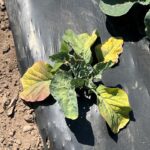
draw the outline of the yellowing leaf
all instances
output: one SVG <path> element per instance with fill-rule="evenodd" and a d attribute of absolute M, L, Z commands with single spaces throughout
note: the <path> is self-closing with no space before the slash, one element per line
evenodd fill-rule
<path fill-rule="evenodd" d="M 48 97 L 50 93 L 50 85 L 52 77 L 53 76 L 51 72 L 52 67 L 46 63 L 39 61 L 40 62 L 36 62 L 31 68 L 30 67 L 27 71 L 23 76 L 21 79 L 21 81 L 23 88 L 23 92 L 20 93 L 20 96 L 23 100 L 33 102 L 37 101 L 41 101 Z"/>
<path fill-rule="evenodd" d="M 98 105 L 100 113 L 105 120 L 108 124 L 111 129 L 114 133 L 118 133 L 120 129 L 121 129 L 126 126 L 126 125 L 129 121 L 129 113 L 131 110 L 130 104 L 129 103 L 128 96 L 125 91 L 121 90 L 123 89 L 115 88 L 108 88 L 102 85 L 101 85 L 97 88 L 96 93 L 97 91 Z"/>
<path fill-rule="evenodd" d="M 85 33 L 78 35 L 79 39 L 83 41 L 84 45 L 84 48 L 87 49 L 91 47 L 97 38 L 96 30 L 94 30 L 91 35 L 90 35 L 86 33 Z"/>
<path fill-rule="evenodd" d="M 97 56 L 99 61 L 104 61 L 105 63 L 111 61 L 114 63 L 117 63 L 118 61 L 119 56 L 123 51 L 123 46 L 122 48 L 123 42 L 123 40 L 121 39 L 119 39 L 112 37 L 110 38 L 103 44 L 96 47 L 96 54 Z"/>

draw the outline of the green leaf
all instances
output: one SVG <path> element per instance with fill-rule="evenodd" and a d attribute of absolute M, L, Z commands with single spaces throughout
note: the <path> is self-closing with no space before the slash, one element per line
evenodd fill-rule
<path fill-rule="evenodd" d="M 95 93 L 95 90 L 97 87 L 96 83 L 95 85 L 93 81 L 93 77 L 89 79 L 88 79 L 86 83 L 86 87 L 90 88 L 88 89 Z"/>
<path fill-rule="evenodd" d="M 83 87 L 86 81 L 87 80 L 83 79 L 77 78 L 79 79 L 72 79 L 71 84 L 76 88 Z"/>
<path fill-rule="evenodd" d="M 129 11 L 136 1 L 136 0 L 135 1 L 123 0 L 101 0 L 99 5 L 101 10 L 102 10 L 102 12 L 108 15 L 113 16 L 121 16 L 125 14 Z"/>
<path fill-rule="evenodd" d="M 150 38 L 150 9 L 146 14 L 144 19 L 145 27 L 146 25 L 145 31 L 148 37 Z"/>
<path fill-rule="evenodd" d="M 150 0 L 101 0 L 99 5 L 101 10 L 102 10 L 102 12 L 108 15 L 113 16 L 121 16 L 127 13 L 135 3 L 139 3 L 143 5 L 147 5 L 150 4 Z"/>
<path fill-rule="evenodd" d="M 65 53 L 69 53 L 70 49 L 71 49 L 68 44 L 64 41 L 62 39 L 60 51 Z"/>
<path fill-rule="evenodd" d="M 84 59 L 85 62 L 88 63 L 91 61 L 92 54 L 91 53 L 91 49 L 90 49 L 93 44 L 97 38 L 96 32 L 95 31 L 91 34 L 93 35 L 89 35 L 86 33 L 78 35 L 77 35 L 71 30 L 67 30 L 64 35 L 63 38 L 64 41 L 70 45 L 77 55 L 83 59 Z"/>
<path fill-rule="evenodd" d="M 138 4 L 139 3 L 143 5 L 149 5 L 150 4 L 150 0 L 138 0 Z"/>
<path fill-rule="evenodd" d="M 50 94 L 50 86 L 51 80 L 53 76 L 52 72 L 51 74 L 52 67 L 48 64 L 41 61 L 37 62 L 32 66 L 32 67 L 28 69 L 21 79 L 21 81 L 23 88 L 23 92 L 20 93 L 20 97 L 26 101 L 34 102 L 37 101 L 41 101 L 48 97 Z"/>
<path fill-rule="evenodd" d="M 52 73 L 56 73 L 60 68 L 63 64 L 63 62 L 56 62 L 53 67 L 51 71 Z"/>
<path fill-rule="evenodd" d="M 126 92 L 121 89 L 117 88 L 108 88 L 102 85 L 101 85 L 96 89 L 98 101 L 98 106 L 100 113 L 105 120 L 108 124 L 111 129 L 114 133 L 118 133 L 120 129 L 124 128 L 127 124 L 129 121 L 129 113 L 131 110 L 131 108 L 129 102 L 128 97 L 126 93 Z"/>
<path fill-rule="evenodd" d="M 92 66 L 89 64 L 87 64 L 83 61 L 77 61 L 72 64 L 71 65 L 71 70 L 75 78 L 87 78 L 92 74 L 93 70 Z"/>
<path fill-rule="evenodd" d="M 64 62 L 68 60 L 69 59 L 69 55 L 67 53 L 63 52 L 59 52 L 50 56 L 49 57 L 52 61 L 57 62 Z"/>
<path fill-rule="evenodd" d="M 75 87 L 71 85 L 72 77 L 72 76 L 66 72 L 58 71 L 60 72 L 57 72 L 52 80 L 51 85 L 51 93 L 53 97 L 57 100 L 61 107 L 61 108 L 65 115 L 65 117 L 73 120 L 78 118 L 78 109 L 77 98 L 75 90 Z"/>
<path fill-rule="evenodd" d="M 101 62 L 95 65 L 94 68 L 93 75 L 94 73 L 94 81 L 96 82 L 101 80 L 102 78 L 102 74 L 105 70 L 109 69 L 112 65 L 112 62 L 111 61 L 107 63 Z"/>

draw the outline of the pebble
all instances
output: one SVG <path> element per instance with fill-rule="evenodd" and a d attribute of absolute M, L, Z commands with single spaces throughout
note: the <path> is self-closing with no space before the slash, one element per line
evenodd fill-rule
<path fill-rule="evenodd" d="M 5 24 L 3 24 L 5 23 L 1 24 L 0 28 L 2 28 L 0 29 L 4 31 L 6 28 Z"/>
<path fill-rule="evenodd" d="M 8 83 L 4 82 L 3 84 L 2 82 L 2 87 L 4 88 L 8 88 Z"/>
<path fill-rule="evenodd" d="M 0 143 L 3 143 L 5 139 L 4 137 L 0 137 Z"/>
<path fill-rule="evenodd" d="M 5 109 L 7 116 L 12 117 L 12 115 L 13 115 L 15 111 L 15 107 L 18 99 L 18 93 L 15 93 L 13 97 L 10 101 L 9 105 L 7 105 Z"/>
<path fill-rule="evenodd" d="M 31 131 L 31 135 L 34 136 L 36 135 L 35 131 Z"/>
<path fill-rule="evenodd" d="M 0 8 L 3 12 L 6 8 L 5 4 L 3 0 L 0 0 Z"/>
<path fill-rule="evenodd" d="M 33 123 L 34 122 L 33 115 L 29 114 L 28 114 L 24 116 L 24 120 L 29 123 Z"/>
<path fill-rule="evenodd" d="M 15 130 L 11 131 L 10 130 L 9 134 L 12 138 L 13 137 L 15 133 Z"/>
<path fill-rule="evenodd" d="M 4 17 L 5 20 L 8 20 L 8 16 L 6 14 Z"/>
<path fill-rule="evenodd" d="M 2 87 L 0 90 L 0 93 L 3 93 L 4 91 L 4 89 Z"/>
<path fill-rule="evenodd" d="M 16 139 L 15 143 L 19 145 L 23 144 L 22 143 L 20 139 Z"/>
<path fill-rule="evenodd" d="M 19 150 L 19 147 L 15 146 L 14 148 L 13 146 L 13 150 Z"/>
<path fill-rule="evenodd" d="M 11 93 L 9 92 L 11 91 L 7 91 L 6 94 L 7 97 L 10 96 Z"/>
<path fill-rule="evenodd" d="M 34 110 L 28 107 L 28 113 L 31 114 L 35 111 Z"/>
<path fill-rule="evenodd" d="M 7 46 L 3 48 L 3 54 L 8 53 L 10 50 L 10 46 L 8 44 Z"/>
<path fill-rule="evenodd" d="M 5 22 L 5 30 L 8 29 L 10 28 L 8 27 L 10 27 L 8 22 Z"/>
<path fill-rule="evenodd" d="M 33 126 L 29 125 L 27 125 L 23 127 L 23 132 L 33 131 L 32 130 L 34 129 Z"/>

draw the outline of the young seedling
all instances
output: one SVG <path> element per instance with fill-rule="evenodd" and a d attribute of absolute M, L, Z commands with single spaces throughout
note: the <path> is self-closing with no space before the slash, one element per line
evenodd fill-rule
<path fill-rule="evenodd" d="M 20 93 L 20 96 L 23 100 L 33 102 L 42 101 L 46 98 L 51 94 L 54 98 L 59 104 L 61 108 L 64 113 L 65 117 L 73 120 L 77 119 L 79 115 L 78 106 L 77 96 L 76 91 L 77 88 L 82 89 L 86 88 L 91 92 L 95 94 L 97 98 L 97 105 L 100 113 L 114 133 L 118 133 L 121 128 L 125 127 L 129 120 L 129 115 L 131 108 L 129 102 L 128 96 L 124 90 L 119 88 L 113 88 L 107 87 L 102 84 L 98 85 L 94 83 L 102 80 L 102 76 L 104 71 L 110 68 L 118 62 L 119 56 L 123 51 L 123 40 L 112 37 L 102 44 L 95 45 L 95 50 L 91 50 L 91 47 L 95 42 L 98 37 L 96 30 L 90 35 L 86 33 L 81 34 L 77 35 L 71 30 L 67 30 L 64 35 L 62 39 L 60 50 L 59 52 L 49 57 L 53 63 L 53 65 L 48 64 L 42 61 L 37 62 L 30 68 L 26 72 L 21 79 L 23 87 L 23 92 Z M 96 57 L 97 57 L 95 61 L 91 54 L 95 53 Z"/>

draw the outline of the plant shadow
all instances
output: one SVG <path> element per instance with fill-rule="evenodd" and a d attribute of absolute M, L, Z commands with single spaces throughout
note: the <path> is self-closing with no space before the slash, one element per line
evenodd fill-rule
<path fill-rule="evenodd" d="M 74 134 L 78 142 L 83 144 L 86 145 L 94 146 L 95 143 L 94 136 L 91 124 L 86 118 L 86 114 L 90 109 L 90 107 L 94 104 L 96 104 L 96 98 L 94 94 L 93 94 L 88 97 L 84 96 L 87 95 L 87 90 L 80 89 L 80 90 L 77 89 L 76 91 L 78 96 L 78 100 L 79 116 L 76 120 L 73 120 L 65 118 L 67 125 Z M 34 103 L 28 102 L 29 103 L 23 102 L 31 108 L 33 109 L 37 109 L 37 107 L 43 106 L 47 106 L 47 107 L 54 104 L 57 101 L 51 96 L 48 97 L 48 98 L 41 102 Z"/>
<path fill-rule="evenodd" d="M 118 17 L 107 16 L 106 23 L 106 25 L 107 29 L 112 36 L 117 37 L 121 37 L 126 41 L 131 41 L 135 42 L 140 40 L 141 39 L 145 36 L 145 30 L 144 19 L 145 15 L 149 9 L 149 6 L 144 6 L 139 4 L 135 4 L 130 10 L 128 13 L 122 16 Z"/>
<path fill-rule="evenodd" d="M 86 118 L 87 113 L 90 109 L 90 107 L 94 104 L 96 104 L 96 98 L 95 94 L 92 94 L 88 95 L 87 92 L 88 94 L 87 90 L 81 89 L 79 90 L 77 90 L 78 99 L 79 117 L 75 120 L 73 120 L 65 118 L 67 125 L 75 136 L 78 142 L 85 145 L 94 146 L 95 144 L 95 140 L 91 124 Z M 33 103 L 24 103 L 33 109 L 37 109 L 37 107 L 43 106 L 47 106 L 47 107 L 54 104 L 57 101 L 51 96 L 50 95 L 47 99 L 41 102 Z M 106 123 L 107 128 L 109 136 L 117 143 L 118 141 L 118 134 L 114 134 Z M 136 121 L 133 111 L 131 111 L 129 115 L 130 121 Z M 122 86 L 120 85 L 115 86 L 122 89 Z M 97 85 L 102 84 L 104 83 L 101 82 L 99 83 L 97 83 Z M 122 130 L 128 126 L 128 124 L 122 129 L 120 130 Z"/>
<path fill-rule="evenodd" d="M 66 122 L 71 131 L 73 132 L 78 142 L 86 145 L 94 146 L 95 143 L 94 136 L 91 124 L 86 118 L 86 114 L 90 109 L 91 106 L 95 103 L 96 103 L 96 98 L 92 98 L 95 96 L 93 95 L 92 94 L 90 99 L 85 97 L 86 96 L 82 94 L 86 92 L 87 91 L 82 91 L 81 89 L 80 93 L 78 92 L 79 95 L 78 100 L 79 111 L 79 115 L 78 119 L 74 120 L 71 120 L 66 118 Z"/>
<path fill-rule="evenodd" d="M 45 101 L 37 102 L 27 102 L 23 101 L 25 105 L 29 106 L 31 109 L 36 109 L 41 106 L 48 106 L 53 105 L 56 101 L 51 95 L 44 100 Z"/>

